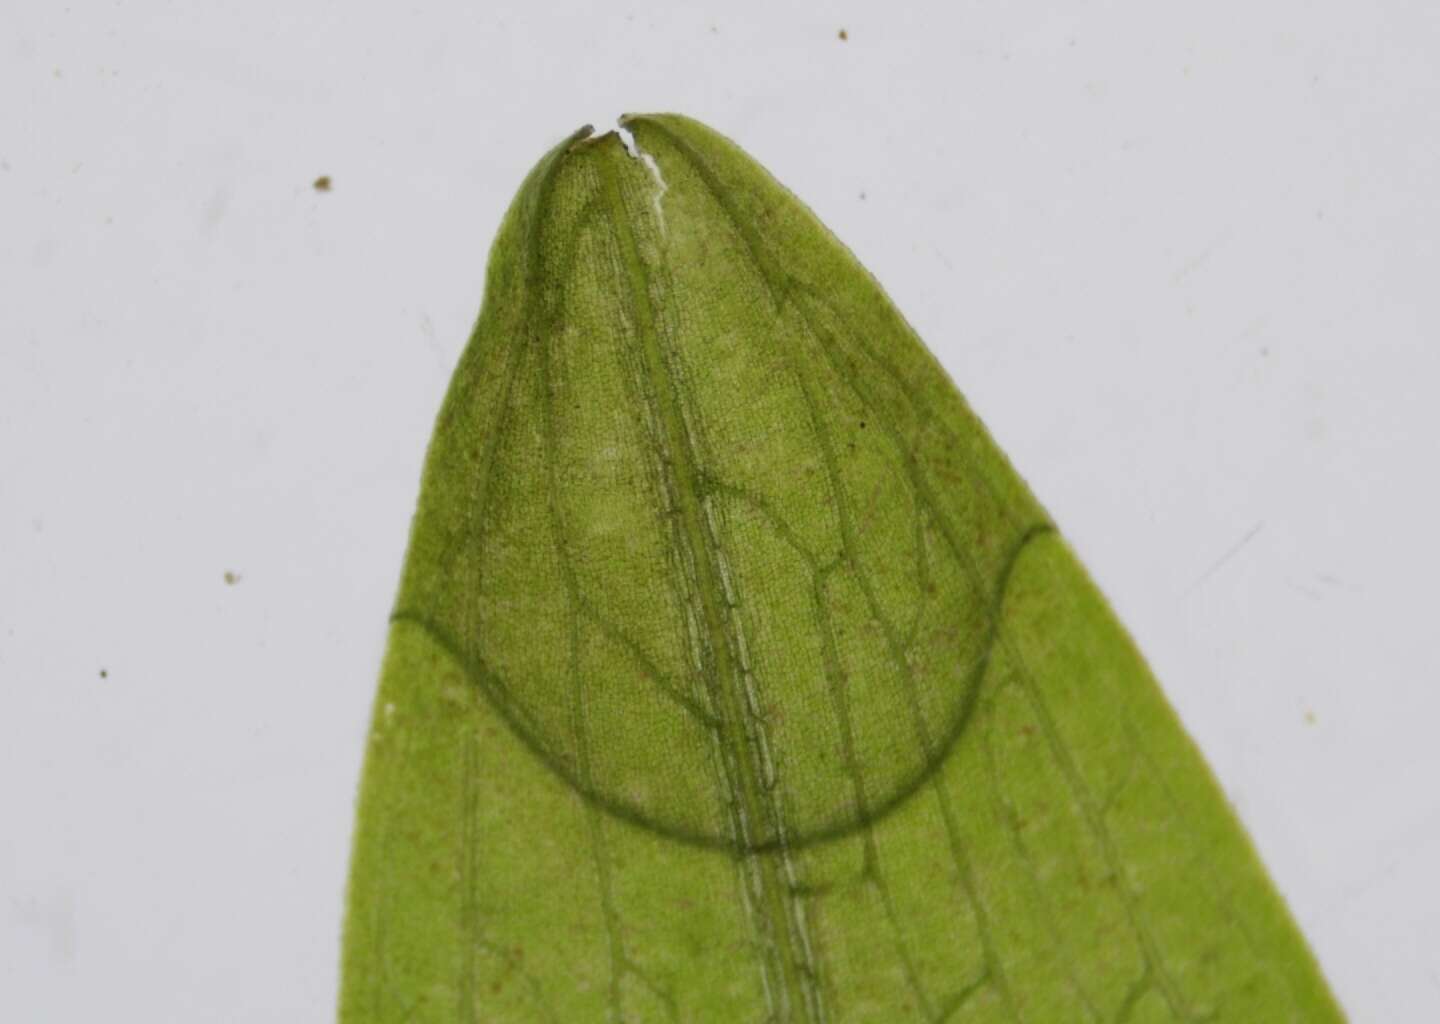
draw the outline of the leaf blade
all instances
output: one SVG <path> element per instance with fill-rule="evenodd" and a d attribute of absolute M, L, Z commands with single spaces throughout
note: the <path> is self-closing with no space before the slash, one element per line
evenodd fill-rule
<path fill-rule="evenodd" d="M 623 119 L 663 177 L 660 183 L 611 136 L 575 135 L 545 157 L 522 188 L 493 249 L 483 312 L 437 424 L 382 678 L 358 817 L 344 956 L 341 1020 L 770 1020 L 1337 1019 L 1339 1011 L 1251 847 L 1134 648 L 1027 488 L 872 278 L 808 211 L 735 146 L 692 120 L 665 115 Z"/>

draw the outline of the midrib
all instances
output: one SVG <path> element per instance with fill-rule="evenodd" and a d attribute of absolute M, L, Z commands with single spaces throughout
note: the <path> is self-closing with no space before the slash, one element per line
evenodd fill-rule
<path fill-rule="evenodd" d="M 663 435 L 662 461 L 680 512 L 682 542 L 695 573 L 694 588 L 699 598 L 713 669 L 702 674 L 722 731 L 722 743 L 737 756 L 722 759 L 728 784 L 742 811 L 740 844 L 752 848 L 759 845 L 751 834 L 758 824 L 764 836 L 782 837 L 782 825 L 759 777 L 755 742 L 748 733 L 740 673 L 734 661 L 714 549 L 704 522 L 699 474 L 680 406 L 680 387 L 668 368 L 651 308 L 648 274 L 640 256 L 613 163 L 615 159 L 631 159 L 617 148 L 597 159 L 626 273 L 643 364 Z M 776 960 L 790 1019 L 817 1021 L 807 991 L 801 954 L 792 935 L 787 901 L 792 898 L 778 862 L 787 854 L 782 841 L 774 852 L 757 853 L 741 849 L 740 856 L 754 859 L 759 871 L 762 913 L 774 947 L 767 951 Z"/>

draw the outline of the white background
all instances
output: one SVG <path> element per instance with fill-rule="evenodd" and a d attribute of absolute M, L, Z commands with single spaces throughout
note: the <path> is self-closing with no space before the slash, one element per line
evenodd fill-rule
<path fill-rule="evenodd" d="M 364 730 L 426 441 L 446 382 L 477 311 L 487 246 L 520 179 L 543 151 L 579 125 L 635 109 L 684 111 L 729 134 L 806 200 L 884 283 L 1053 513 L 1134 633 L 1241 814 L 1356 1021 L 1440 1020 L 1440 667 L 1435 579 L 1440 357 L 1440 15 L 1432 2 L 945 4 L 632 4 L 100 3 L 6 0 L 0 19 L 0 1021 L 319 1022 L 333 1015 L 342 891 Z"/>

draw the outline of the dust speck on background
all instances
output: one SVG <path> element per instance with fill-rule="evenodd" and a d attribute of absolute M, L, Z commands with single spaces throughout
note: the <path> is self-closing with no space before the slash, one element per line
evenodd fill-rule
<path fill-rule="evenodd" d="M 104 679 L 108 679 L 108 671 L 104 668 L 99 669 L 99 678 Z"/>
<path fill-rule="evenodd" d="M 848 40 L 848 33 L 845 28 L 841 28 L 838 32 L 838 39 L 843 42 Z"/>
<path fill-rule="evenodd" d="M 1304 720 L 1306 725 L 1315 725 L 1317 720 L 1314 710 L 1307 710 L 1304 714 Z"/>
<path fill-rule="evenodd" d="M 224 581 L 227 585 L 234 585 L 240 582 L 242 578 L 237 572 L 226 570 L 223 575 Z"/>
<path fill-rule="evenodd" d="M 323 175 L 316 178 L 313 183 L 314 190 L 318 192 L 329 192 L 332 187 L 332 181 L 329 175 Z"/>

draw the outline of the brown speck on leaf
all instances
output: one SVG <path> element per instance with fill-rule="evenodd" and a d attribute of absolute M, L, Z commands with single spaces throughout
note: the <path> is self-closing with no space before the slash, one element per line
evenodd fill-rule
<path fill-rule="evenodd" d="M 332 187 L 332 183 L 331 178 L 327 175 L 323 175 L 316 178 L 313 183 L 314 190 L 318 192 L 329 192 Z"/>
<path fill-rule="evenodd" d="M 843 42 L 848 40 L 848 33 L 846 29 L 842 28 L 838 30 L 838 39 Z"/>
<path fill-rule="evenodd" d="M 237 572 L 227 570 L 224 574 L 224 582 L 228 585 L 234 585 L 241 581 L 241 577 Z"/>

